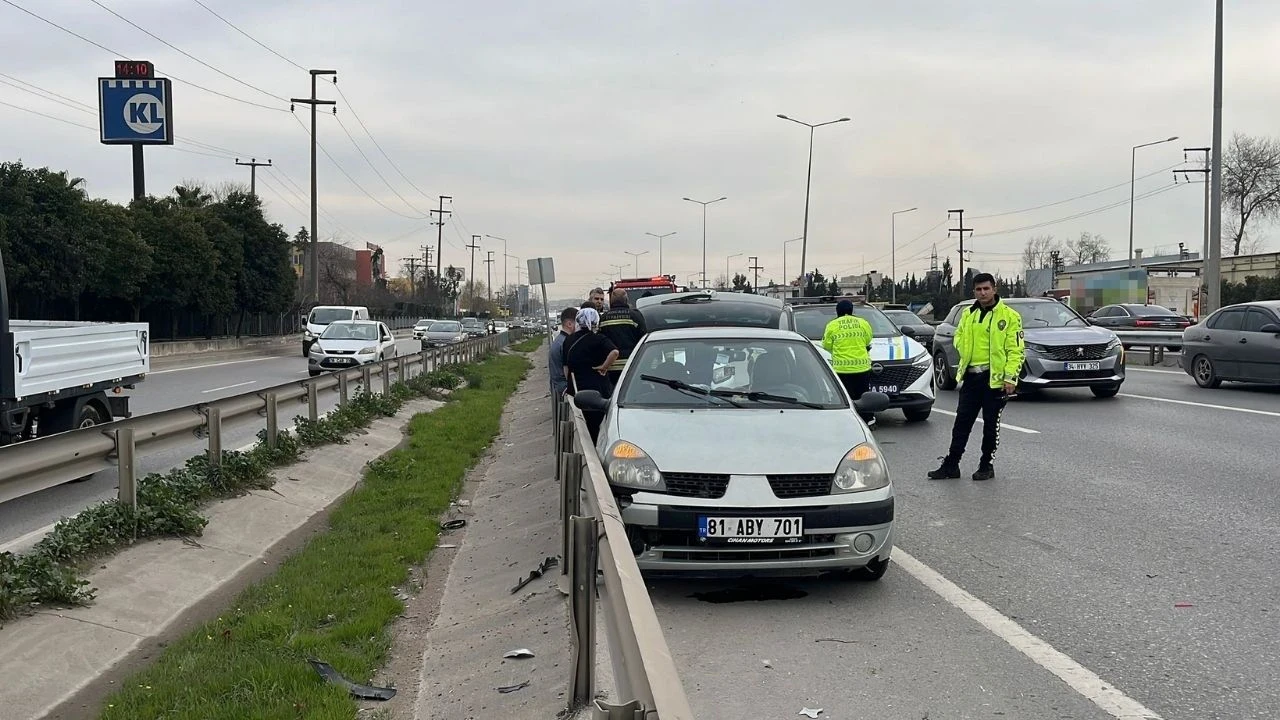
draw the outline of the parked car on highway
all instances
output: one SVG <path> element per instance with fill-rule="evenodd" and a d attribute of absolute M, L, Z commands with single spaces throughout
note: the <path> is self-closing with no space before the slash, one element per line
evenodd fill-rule
<path fill-rule="evenodd" d="M 864 303 L 854 303 L 854 314 L 870 323 L 873 333 L 871 353 L 872 367 L 869 389 L 888 395 L 891 408 L 901 409 L 908 421 L 923 421 L 929 417 L 935 400 L 933 360 L 928 349 L 914 337 L 907 334 L 891 321 L 886 312 Z M 831 356 L 821 345 L 826 325 L 836 317 L 836 304 L 841 298 L 827 296 L 808 298 L 787 298 L 781 326 L 799 332 L 813 342 L 826 359 L 830 362 Z"/>
<path fill-rule="evenodd" d="M 1026 354 L 1019 382 L 1019 390 L 1088 387 L 1097 398 L 1115 397 L 1125 378 L 1125 353 L 1120 341 L 1114 333 L 1104 328 L 1092 326 L 1071 308 L 1052 298 L 1001 298 L 1002 302 L 1018 312 L 1022 319 L 1026 348 Z M 936 329 L 934 344 L 935 381 L 938 387 L 947 390 L 956 389 L 959 356 L 954 344 L 956 326 L 961 312 L 974 304 L 969 301 L 954 306 L 944 321 Z"/>
<path fill-rule="evenodd" d="M 640 569 L 650 572 L 740 574 L 832 571 L 873 580 L 885 574 L 893 545 L 894 492 L 886 459 L 857 413 L 887 408 L 888 397 L 870 392 L 854 405 L 830 366 L 807 339 L 793 331 L 767 327 L 705 326 L 650 331 L 638 344 L 611 399 L 592 391 L 579 391 L 573 400 L 580 409 L 605 412 L 595 447 L 620 503 L 622 517 Z M 754 358 L 748 369 L 738 370 L 744 357 Z"/>
<path fill-rule="evenodd" d="M 1216 388 L 1224 381 L 1280 383 L 1280 300 L 1240 303 L 1225 307 L 1210 315 L 1203 321 L 1186 329 L 1183 333 L 1182 365 L 1201 388 Z"/>
<path fill-rule="evenodd" d="M 412 327 L 412 335 L 415 340 L 423 340 L 431 325 L 437 322 L 437 320 L 431 319 L 421 319 Z"/>
<path fill-rule="evenodd" d="M 330 323 L 312 346 L 309 358 L 309 375 L 315 377 L 323 371 L 343 369 L 380 361 L 398 355 L 398 349 L 391 331 L 384 323 L 377 321 L 338 321 Z"/>
<path fill-rule="evenodd" d="M 917 341 L 927 350 L 932 351 L 932 344 L 935 330 L 933 326 L 927 323 L 924 319 L 908 310 L 898 309 L 883 309 L 882 311 L 901 331 L 905 335 Z"/>
<path fill-rule="evenodd" d="M 1182 330 L 1193 324 L 1188 318 L 1162 306 L 1142 304 L 1114 304 L 1099 308 L 1085 318 L 1090 324 L 1114 329 L 1135 330 L 1154 330 L 1173 331 Z"/>
<path fill-rule="evenodd" d="M 468 337 L 460 321 L 436 321 L 429 326 L 426 333 L 422 339 L 422 348 L 442 346 L 463 342 Z"/>

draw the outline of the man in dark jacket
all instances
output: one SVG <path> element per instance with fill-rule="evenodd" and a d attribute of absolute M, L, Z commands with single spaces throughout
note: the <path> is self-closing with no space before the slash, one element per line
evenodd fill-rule
<path fill-rule="evenodd" d="M 616 386 L 632 352 L 647 330 L 643 315 L 629 305 L 626 289 L 616 288 L 610 295 L 610 308 L 601 315 L 599 331 L 609 339 L 619 351 L 619 355 L 613 364 L 608 374 L 612 384 Z"/>

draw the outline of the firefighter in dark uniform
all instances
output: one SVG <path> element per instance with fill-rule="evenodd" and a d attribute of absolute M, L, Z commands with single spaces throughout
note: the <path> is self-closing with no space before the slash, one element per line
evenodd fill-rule
<path fill-rule="evenodd" d="M 640 340 L 646 334 L 647 329 L 643 315 L 637 310 L 630 306 L 626 290 L 622 288 L 616 288 L 610 294 L 609 309 L 601 314 L 599 332 L 610 340 L 618 350 L 619 354 L 608 374 L 611 383 L 616 387 L 631 354 Z"/>
<path fill-rule="evenodd" d="M 995 290 L 994 277 L 988 273 L 979 273 L 973 277 L 974 304 L 963 311 L 957 323 L 954 343 L 960 358 L 957 373 L 959 397 L 950 448 L 938 469 L 928 473 L 929 479 L 952 479 L 961 477 L 959 465 L 975 422 L 980 412 L 984 423 L 980 464 L 972 479 L 976 481 L 994 479 L 994 457 L 998 447 L 1001 416 L 1009 395 L 1015 393 L 1024 358 L 1025 348 L 1021 317 L 1017 311 L 1001 301 Z"/>

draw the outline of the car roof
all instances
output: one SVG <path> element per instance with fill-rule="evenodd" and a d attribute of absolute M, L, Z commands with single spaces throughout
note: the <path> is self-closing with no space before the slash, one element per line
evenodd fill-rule
<path fill-rule="evenodd" d="M 1263 300 L 1259 301 L 1250 301 L 1227 306 L 1225 307 L 1262 307 L 1278 311 L 1280 311 L 1280 300 Z"/>
<path fill-rule="evenodd" d="M 743 326 L 697 326 L 654 330 L 645 335 L 645 342 L 660 340 L 711 339 L 723 338 L 746 339 L 774 339 L 810 342 L 806 337 L 795 331 L 787 329 Z"/>
<path fill-rule="evenodd" d="M 784 305 L 780 299 L 755 294 L 710 290 L 693 291 L 670 293 L 655 295 L 638 299 L 635 304 L 636 309 L 657 305 L 678 304 L 705 302 L 733 302 L 763 305 L 769 305 L 780 308 Z"/>
<path fill-rule="evenodd" d="M 380 321 L 372 320 L 340 320 L 329 324 L 332 325 L 375 325 L 380 324 Z"/>

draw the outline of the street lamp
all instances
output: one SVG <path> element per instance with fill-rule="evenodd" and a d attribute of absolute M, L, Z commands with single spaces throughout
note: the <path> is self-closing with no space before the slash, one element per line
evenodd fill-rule
<path fill-rule="evenodd" d="M 1130 268 L 1134 267 L 1133 237 L 1134 219 L 1134 191 L 1136 168 L 1136 150 L 1140 148 L 1170 142 L 1178 139 L 1177 135 L 1163 140 L 1155 141 L 1134 146 L 1131 151 L 1131 194 L 1129 208 L 1130 213 L 1129 222 L 1129 240 L 1128 263 Z"/>
<path fill-rule="evenodd" d="M 912 208 L 893 212 L 891 216 L 891 279 L 892 283 L 891 296 L 891 302 L 896 304 L 896 285 L 897 281 L 896 272 L 896 215 L 914 211 L 919 208 L 914 207 Z"/>
<path fill-rule="evenodd" d="M 515 259 L 517 267 L 517 287 L 516 291 L 517 305 L 517 310 L 522 316 L 525 312 L 523 306 L 518 303 L 519 293 L 519 287 L 523 285 L 522 278 L 522 269 L 523 264 L 521 258 L 504 253 L 504 257 L 509 261 Z M 506 273 L 506 266 L 510 263 L 504 263 L 504 278 Z"/>
<path fill-rule="evenodd" d="M 743 256 L 745 253 L 740 252 L 726 257 L 726 271 L 725 275 L 726 279 L 726 283 L 732 282 L 729 276 L 729 269 L 730 265 L 729 261 L 733 258 Z"/>
<path fill-rule="evenodd" d="M 510 257 L 507 253 L 508 250 L 507 239 L 500 237 L 486 234 L 486 237 L 489 238 L 502 241 L 504 244 L 504 252 L 503 250 L 504 257 Z M 508 286 L 507 269 L 507 264 L 504 262 L 503 285 L 504 293 Z"/>
<path fill-rule="evenodd" d="M 808 223 L 812 167 L 814 130 L 818 127 L 843 122 L 850 121 L 848 117 L 816 124 L 811 124 L 779 113 L 777 117 L 803 125 L 810 128 L 808 169 L 807 173 L 804 220 L 802 239 L 801 277 L 806 272 L 807 252 L 807 227 Z"/>
<path fill-rule="evenodd" d="M 663 275 L 662 247 L 662 243 L 665 238 L 678 233 L 674 231 L 669 233 L 659 235 L 654 233 L 646 232 L 647 235 L 657 238 L 659 243 L 659 275 Z"/>
<path fill-rule="evenodd" d="M 623 276 L 622 275 L 622 269 L 625 268 L 626 264 L 614 264 L 610 263 L 611 267 L 618 273 L 618 279 L 621 280 Z"/>
<path fill-rule="evenodd" d="M 638 262 L 639 257 L 645 254 L 649 254 L 649 251 L 636 252 L 628 251 L 623 251 L 627 254 L 633 257 L 635 261 L 635 269 L 636 277 L 640 277 L 639 270 Z"/>
<path fill-rule="evenodd" d="M 791 243 L 803 240 L 803 237 L 800 237 L 789 240 L 783 242 L 783 273 L 784 281 L 786 284 L 786 290 L 787 296 L 790 296 L 791 280 L 787 272 L 787 261 L 786 246 Z"/>
<path fill-rule="evenodd" d="M 727 199 L 727 197 L 721 197 L 714 200 L 705 202 L 692 199 L 684 196 L 683 200 L 695 203 L 702 205 L 703 212 L 702 235 L 702 254 L 703 260 L 702 269 L 702 273 L 704 288 L 707 281 L 706 270 L 706 209 L 708 205 Z"/>

